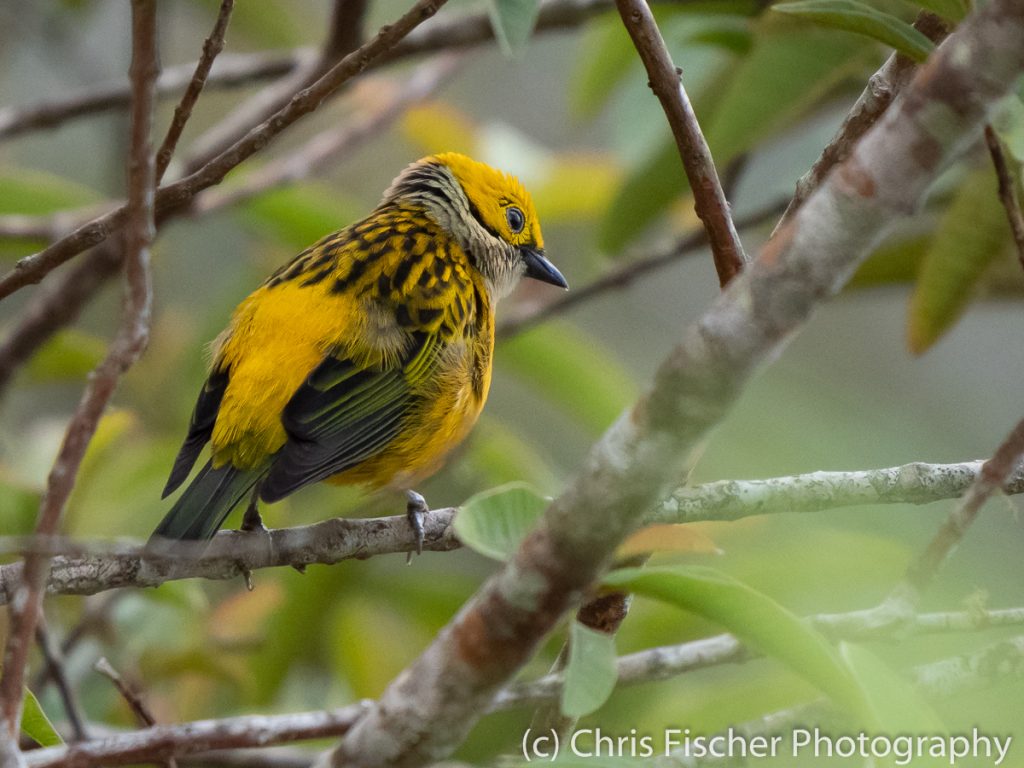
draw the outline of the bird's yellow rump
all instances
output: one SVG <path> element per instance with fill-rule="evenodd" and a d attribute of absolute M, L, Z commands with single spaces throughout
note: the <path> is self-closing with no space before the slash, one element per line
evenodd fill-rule
<path fill-rule="evenodd" d="M 565 279 L 544 256 L 541 231 L 530 196 L 516 178 L 456 153 L 426 157 L 403 170 L 368 217 L 320 240 L 277 271 L 239 305 L 217 342 L 210 374 L 199 396 L 188 432 L 163 493 L 166 497 L 184 482 L 203 447 L 210 442 L 211 457 L 154 532 L 154 536 L 173 539 L 205 539 L 213 535 L 236 505 L 251 494 L 250 514 L 258 521 L 257 500 L 273 502 L 317 481 L 404 488 L 437 470 L 446 454 L 468 434 L 485 403 L 491 379 L 495 305 L 524 275 L 566 288 Z"/>

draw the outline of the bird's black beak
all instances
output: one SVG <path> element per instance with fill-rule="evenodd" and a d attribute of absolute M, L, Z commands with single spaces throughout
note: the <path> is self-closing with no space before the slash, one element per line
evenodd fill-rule
<path fill-rule="evenodd" d="M 523 261 L 526 266 L 525 276 L 563 288 L 568 290 L 568 284 L 564 277 L 559 271 L 544 255 L 543 251 L 530 246 L 520 246 L 519 250 Z"/>

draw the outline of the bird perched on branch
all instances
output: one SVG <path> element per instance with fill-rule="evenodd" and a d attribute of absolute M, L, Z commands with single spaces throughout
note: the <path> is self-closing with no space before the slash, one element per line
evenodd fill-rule
<path fill-rule="evenodd" d="M 377 207 L 364 219 L 322 239 L 278 270 L 236 308 L 229 325 L 215 343 L 214 360 L 194 410 L 189 429 L 164 490 L 164 498 L 182 485 L 207 442 L 212 455 L 154 532 L 153 538 L 203 540 L 213 536 L 232 509 L 249 496 L 243 529 L 262 529 L 257 501 L 274 502 L 317 481 L 408 490 L 410 519 L 420 543 L 425 502 L 410 486 L 438 469 L 446 454 L 468 434 L 483 407 L 491 381 L 495 304 L 525 276 L 565 288 L 566 280 L 545 257 L 539 223 L 530 196 L 516 178 L 457 153 L 429 156 L 407 167 L 394 181 Z"/>

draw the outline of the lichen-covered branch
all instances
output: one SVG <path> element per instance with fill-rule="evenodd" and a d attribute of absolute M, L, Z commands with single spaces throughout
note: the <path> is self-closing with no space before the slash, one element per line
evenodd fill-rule
<path fill-rule="evenodd" d="M 209 548 L 179 559 L 172 570 L 153 561 L 143 562 L 141 546 L 103 547 L 84 542 L 56 542 L 45 552 L 55 554 L 47 587 L 48 593 L 86 595 L 123 587 L 153 587 L 170 580 L 194 578 L 217 580 L 233 579 L 260 568 L 324 564 L 413 551 L 416 543 L 404 516 L 369 519 L 336 518 L 308 526 L 271 530 L 269 540 L 237 531 L 219 531 Z M 819 512 L 851 506 L 881 504 L 923 504 L 960 497 L 979 474 L 982 461 L 940 465 L 915 463 L 890 468 L 844 472 L 815 472 L 801 475 L 744 481 L 719 481 L 676 489 L 643 517 L 644 524 L 734 520 L 755 515 Z M 433 509 L 426 519 L 424 548 L 429 551 L 449 551 L 461 546 L 452 529 L 456 508 Z M 0 605 L 19 578 L 20 563 L 0 565 Z M 1005 487 L 1008 494 L 1024 493 L 1024 473 L 1017 473 Z M 26 541 L 0 539 L 0 552 L 24 551 Z"/>

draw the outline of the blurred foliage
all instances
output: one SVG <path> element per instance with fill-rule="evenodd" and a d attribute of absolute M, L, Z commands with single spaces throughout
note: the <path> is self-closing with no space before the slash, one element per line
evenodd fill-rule
<path fill-rule="evenodd" d="M 595 438 L 639 396 L 683 326 L 718 294 L 710 259 L 702 253 L 498 345 L 492 400 L 472 437 L 421 490 L 434 506 L 467 503 L 458 525 L 467 549 L 422 555 L 407 569 L 397 556 L 308 569 L 259 571 L 252 594 L 240 583 L 179 582 L 127 593 L 106 608 L 68 660 L 68 672 L 90 718 L 119 727 L 134 726 L 132 713 L 90 665 L 103 654 L 140 685 L 161 721 L 322 708 L 377 695 L 430 641 L 486 577 L 512 549 L 552 496 L 570 480 Z M 159 496 L 204 375 L 205 346 L 225 324 L 234 305 L 277 265 L 319 238 L 369 211 L 398 169 L 424 153 L 459 150 L 518 174 L 536 198 L 548 252 L 576 289 L 651 244 L 696 226 L 678 152 L 617 14 L 601 14 L 572 31 L 530 36 L 538 4 L 529 0 L 493 0 L 488 5 L 511 59 L 492 46 L 477 55 L 450 86 L 312 177 L 206 216 L 180 219 L 163 229 L 154 253 L 156 305 L 151 347 L 126 378 L 90 449 L 65 517 L 65 532 L 80 537 L 146 537 L 168 506 Z M 567 636 L 573 636 L 563 708 L 610 732 L 684 727 L 709 732 L 795 706 L 826 692 L 866 709 L 882 728 L 937 731 L 973 727 L 1012 733 L 1024 723 L 1014 682 L 952 701 L 924 700 L 905 683 L 914 667 L 1009 635 L 1013 628 L 834 647 L 794 617 L 873 606 L 892 586 L 951 505 L 921 507 L 880 507 L 643 530 L 622 546 L 619 557 L 653 553 L 654 569 L 614 577 L 662 600 L 639 598 L 614 642 L 571 625 L 559 629 L 523 673 L 524 679 L 547 672 Z M 693 460 L 696 481 L 988 455 L 1014 419 L 1024 365 L 1019 354 L 1021 277 L 986 151 L 978 143 L 943 176 L 924 208 L 879 242 L 851 285 L 750 389 Z M 756 0 L 656 3 L 655 12 L 720 169 L 747 158 L 732 201 L 741 214 L 792 188 L 891 49 L 924 52 L 907 26 L 920 6 L 957 22 L 968 9 L 965 0 L 813 0 L 816 17 L 845 29 L 770 12 Z M 0 422 L 0 532 L 30 532 L 47 473 L 87 371 L 101 356 L 117 322 L 120 294 L 112 289 L 41 349 L 4 392 Z M 127 65 L 127 25 L 117 0 L 91 0 L 50 8 L 26 3 L 0 27 L 0 100 L 4 106 L 71 94 L 84 84 L 122 78 Z M 125 119 L 109 114 L 0 143 L 0 214 L 44 215 L 123 197 Z M 929 609 L 977 606 L 980 591 L 993 607 L 1024 604 L 1021 525 L 992 504 L 927 599 Z M 725 627 L 756 644 L 768 657 L 609 692 L 611 655 L 704 637 Z M 251 51 L 320 44 L 329 8 L 321 1 L 256 0 L 237 4 L 227 50 Z M 270 525 L 303 524 L 338 514 L 394 514 L 404 507 L 399 497 L 317 486 L 265 510 Z M 161 23 L 166 65 L 194 58 L 216 10 L 211 0 L 169 0 Z M 254 169 L 374 103 L 374 92 L 361 91 L 317 112 L 247 165 Z M 482 764 L 517 748 L 529 711 L 484 718 L 458 757 Z M 1018 180 L 1024 152 L 1024 105 L 1015 95 L 992 117 Z M 205 93 L 184 136 L 185 147 L 257 89 Z M 56 636 L 67 634 L 104 600 L 55 598 L 46 617 Z M 498 312 L 523 312 L 558 296 L 547 286 L 523 285 Z M 0 332 L 14 326 L 35 291 L 2 302 Z M 0 238 L 0 260 L 36 251 L 38 242 Z M 39 691 L 42 708 L 63 728 L 62 703 L 51 685 Z M 371 25 L 394 17 L 405 5 L 386 0 L 369 8 Z M 404 64 L 376 74 L 401 82 L 410 72 Z M 752 255 L 768 231 L 742 233 Z M 458 1 L 440 15 L 484 7 Z M 174 105 L 164 102 L 157 120 L 159 134 Z M 245 165 L 224 184 L 246 179 Z"/>

